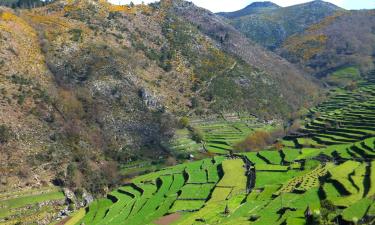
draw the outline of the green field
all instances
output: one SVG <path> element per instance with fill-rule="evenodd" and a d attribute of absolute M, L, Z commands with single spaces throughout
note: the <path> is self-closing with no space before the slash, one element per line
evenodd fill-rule
<path fill-rule="evenodd" d="M 204 132 L 204 150 L 221 155 L 201 160 L 195 160 L 134 178 L 132 183 L 111 192 L 107 198 L 98 199 L 87 208 L 84 217 L 77 222 L 79 217 L 73 217 L 69 224 L 79 224 L 83 222 L 87 224 L 155 224 L 155 221 L 167 215 L 179 215 L 170 223 L 187 225 L 204 224 L 255 224 L 259 225 L 280 224 L 302 225 L 312 220 L 316 224 L 330 224 L 338 221 L 341 224 L 356 223 L 360 221 L 364 224 L 373 224 L 375 212 L 375 126 L 375 84 L 361 83 L 358 88 L 352 91 L 337 89 L 332 92 L 329 99 L 311 110 L 305 119 L 304 125 L 299 131 L 288 136 L 283 140 L 284 146 L 280 151 L 265 150 L 258 152 L 250 152 L 227 155 L 235 142 L 243 138 L 254 129 L 241 121 L 233 122 L 210 123 L 198 122 L 194 125 Z M 308 211 L 311 216 L 305 217 Z"/>
<path fill-rule="evenodd" d="M 31 189 L 26 191 L 16 192 L 9 192 L 5 194 L 0 194 L 0 224 L 4 224 L 31 223 L 49 217 L 49 215 L 54 213 L 58 210 L 64 209 L 65 196 L 61 190 L 53 187 L 46 187 L 38 189 Z"/>
<path fill-rule="evenodd" d="M 259 129 L 264 130 L 271 130 L 280 125 L 276 123 L 270 124 L 266 124 L 262 121 L 257 119 L 253 116 L 247 115 L 236 114 L 234 115 L 223 115 L 217 118 L 208 120 L 193 119 L 190 123 L 190 126 L 198 130 L 202 133 L 202 139 L 201 144 L 192 139 L 193 133 L 186 128 L 177 130 L 174 137 L 169 143 L 165 143 L 165 147 L 175 154 L 187 153 L 190 154 L 197 154 L 205 152 L 224 155 L 229 153 L 233 148 L 234 145 L 245 138 L 254 131 Z"/>

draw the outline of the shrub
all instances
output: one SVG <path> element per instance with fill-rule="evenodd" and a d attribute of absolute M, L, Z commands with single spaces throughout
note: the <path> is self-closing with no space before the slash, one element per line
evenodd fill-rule
<path fill-rule="evenodd" d="M 239 143 L 235 146 L 235 149 L 242 151 L 258 151 L 263 149 L 273 144 L 275 145 L 273 147 L 280 151 L 283 146 L 281 142 L 276 141 L 280 138 L 285 136 L 284 130 L 278 129 L 271 132 L 261 131 L 256 131 L 248 136 L 245 140 Z"/>
<path fill-rule="evenodd" d="M 69 30 L 69 33 L 72 35 L 71 40 L 77 42 L 81 40 L 82 36 L 82 30 L 80 29 L 73 29 Z"/>
<path fill-rule="evenodd" d="M 301 126 L 301 122 L 300 120 L 297 120 L 293 121 L 292 125 L 287 129 L 287 133 L 290 134 L 298 132 L 299 129 L 300 131 Z"/>
<path fill-rule="evenodd" d="M 4 143 L 9 141 L 11 137 L 11 132 L 10 128 L 3 124 L 1 125 L 0 126 L 0 143 Z"/>
<path fill-rule="evenodd" d="M 15 74 L 11 76 L 10 75 L 10 79 L 12 83 L 22 85 L 30 85 L 32 83 L 30 79 L 25 78 L 22 76 Z"/>
<path fill-rule="evenodd" d="M 235 146 L 236 148 L 237 149 L 243 151 L 258 151 L 266 147 L 273 142 L 270 134 L 268 132 L 262 131 L 255 131 L 254 133 L 250 135 L 243 141 L 239 143 Z"/>
<path fill-rule="evenodd" d="M 193 128 L 191 129 L 192 135 L 192 139 L 198 143 L 201 143 L 203 139 L 203 132 L 198 128 Z"/>
<path fill-rule="evenodd" d="M 188 127 L 190 122 L 188 117 L 184 117 L 186 116 L 182 117 L 180 120 L 180 123 L 182 127 Z"/>

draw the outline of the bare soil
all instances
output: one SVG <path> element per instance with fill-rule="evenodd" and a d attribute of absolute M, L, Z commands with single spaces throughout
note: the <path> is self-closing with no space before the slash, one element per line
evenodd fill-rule
<path fill-rule="evenodd" d="M 179 219 L 182 216 L 178 213 L 173 213 L 175 214 L 169 214 L 171 215 L 164 216 L 153 222 L 156 224 L 161 225 L 168 225 Z"/>

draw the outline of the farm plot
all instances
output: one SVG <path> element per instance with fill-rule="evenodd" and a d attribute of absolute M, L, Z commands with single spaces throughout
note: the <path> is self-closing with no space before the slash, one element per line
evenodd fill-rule
<path fill-rule="evenodd" d="M 87 224 L 121 224 L 125 221 L 130 224 L 141 224 L 150 223 L 154 220 L 166 215 L 167 213 L 193 211 L 198 210 L 203 206 L 209 197 L 216 183 L 220 178 L 218 167 L 225 158 L 219 157 L 179 165 L 141 176 L 134 179 L 132 184 L 120 188 L 110 193 L 107 198 L 97 200 L 88 207 L 86 214 L 80 222 Z"/>
<path fill-rule="evenodd" d="M 373 202 L 375 195 L 375 127 L 375 84 L 361 84 L 354 91 L 336 90 L 328 100 L 311 110 L 301 130 L 283 139 L 284 147 L 279 151 L 271 151 L 249 152 L 211 158 L 178 165 L 135 178 L 133 183 L 118 189 L 109 194 L 108 198 L 95 201 L 87 210 L 84 220 L 89 220 L 88 224 L 150 224 L 164 216 L 175 213 L 179 215 L 173 224 L 193 225 L 202 224 L 254 224 L 258 225 L 281 224 L 303 225 L 307 223 L 305 215 L 311 212 L 317 219 L 344 224 L 365 221 L 375 215 L 375 206 Z M 244 137 L 244 133 L 257 129 L 237 120 L 206 123 L 192 124 L 202 130 L 206 150 L 224 154 L 228 153 L 236 140 Z M 323 213 L 330 207 L 327 217 Z"/>
<path fill-rule="evenodd" d="M 303 128 L 300 131 L 302 134 L 293 135 L 286 138 L 286 145 L 291 146 L 293 142 L 295 147 L 299 148 L 304 147 L 314 147 L 319 148 L 325 145 L 334 145 L 357 142 L 372 136 L 375 136 L 375 130 L 373 126 L 375 123 L 375 97 L 373 94 L 373 90 L 375 89 L 375 85 L 370 83 L 363 83 L 357 90 L 343 92 L 339 90 L 333 93 L 329 100 L 323 103 L 311 110 L 310 117 Z"/>
<path fill-rule="evenodd" d="M 52 187 L 44 187 L 46 188 L 28 190 L 28 191 L 9 192 L 9 193 L 0 194 L 0 224 L 4 223 L 8 224 L 27 223 L 31 223 L 35 221 L 45 219 L 62 209 L 65 201 L 65 197 L 62 191 L 56 188 Z"/>

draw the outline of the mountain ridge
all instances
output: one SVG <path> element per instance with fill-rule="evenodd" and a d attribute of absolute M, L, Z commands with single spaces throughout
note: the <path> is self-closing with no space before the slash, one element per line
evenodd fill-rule
<path fill-rule="evenodd" d="M 265 10 L 270 10 L 278 8 L 281 8 L 278 5 L 270 1 L 266 1 L 262 2 L 254 2 L 242 9 L 236 11 L 230 12 L 220 12 L 215 14 L 231 19 L 243 16 L 252 14 L 253 13 L 258 13 Z"/>
<path fill-rule="evenodd" d="M 238 30 L 239 30 L 250 39 L 267 48 L 273 50 L 280 46 L 286 38 L 292 35 L 297 34 L 302 32 L 310 26 L 319 22 L 328 16 L 330 16 L 337 12 L 344 10 L 330 3 L 322 1 L 314 1 L 287 7 L 282 7 L 257 13 L 251 14 L 236 18 L 230 19 L 230 23 Z"/>

